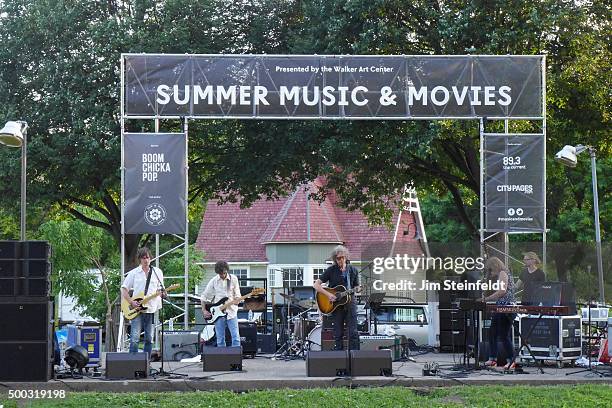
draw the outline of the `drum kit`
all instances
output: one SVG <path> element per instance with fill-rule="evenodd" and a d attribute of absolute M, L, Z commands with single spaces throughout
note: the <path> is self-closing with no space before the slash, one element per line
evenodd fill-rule
<path fill-rule="evenodd" d="M 286 320 L 285 342 L 275 354 L 276 358 L 292 359 L 299 358 L 305 358 L 306 352 L 310 350 L 316 351 L 321 349 L 322 316 L 317 309 L 316 301 L 313 299 L 298 299 L 295 294 L 289 294 L 279 293 L 285 299 L 287 314 L 283 316 Z M 294 316 L 290 315 L 292 310 L 295 310 L 295 305 L 301 310 Z"/>

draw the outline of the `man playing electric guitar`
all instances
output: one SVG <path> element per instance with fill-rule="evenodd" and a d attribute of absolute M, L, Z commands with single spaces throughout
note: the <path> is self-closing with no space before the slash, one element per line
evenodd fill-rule
<path fill-rule="evenodd" d="M 161 298 L 167 298 L 164 288 L 164 278 L 163 273 L 160 268 L 155 268 L 150 265 L 151 255 L 148 248 L 143 247 L 138 249 L 137 256 L 141 265 L 133 269 L 128 273 L 121 287 L 121 296 L 129 303 L 132 308 L 140 308 L 140 303 L 131 299 L 129 291 L 131 290 L 135 293 L 141 293 L 145 296 L 158 292 L 161 297 L 157 296 L 153 298 L 146 304 L 146 308 L 136 317 L 131 320 L 130 333 L 130 344 L 129 349 L 130 353 L 137 353 L 138 349 L 141 331 L 144 330 L 144 347 L 143 351 L 150 354 L 152 349 L 153 333 L 154 313 L 162 307 L 162 302 Z"/>
<path fill-rule="evenodd" d="M 322 283 L 328 283 L 328 287 L 333 288 L 339 286 L 343 286 L 349 291 L 360 292 L 360 278 L 357 269 L 348 263 L 348 251 L 346 247 L 339 245 L 332 252 L 331 257 L 334 264 L 326 269 L 319 279 L 316 280 L 313 286 L 317 292 L 326 296 L 332 302 L 337 302 L 336 296 L 322 287 Z M 359 350 L 359 337 L 357 327 L 357 309 L 355 296 L 351 296 L 351 300 L 345 304 L 336 308 L 331 314 L 334 324 L 335 350 L 343 350 L 343 337 L 344 331 L 343 329 L 345 322 L 347 327 L 349 343 L 349 350 Z M 345 299 L 338 299 L 339 303 L 344 303 Z"/>
<path fill-rule="evenodd" d="M 207 304 L 216 302 L 226 297 L 228 301 L 232 301 L 241 297 L 240 289 L 238 280 L 236 276 L 229 274 L 229 265 L 224 261 L 218 261 L 215 265 L 215 272 L 218 274 L 210 280 L 201 296 L 202 300 L 202 311 L 205 319 L 209 319 L 213 316 L 206 308 Z M 232 340 L 231 347 L 237 347 L 241 346 L 237 316 L 238 304 L 233 304 L 224 309 L 227 315 L 218 318 L 214 323 L 217 345 L 217 347 L 226 347 L 225 335 L 226 327 L 229 328 Z"/>

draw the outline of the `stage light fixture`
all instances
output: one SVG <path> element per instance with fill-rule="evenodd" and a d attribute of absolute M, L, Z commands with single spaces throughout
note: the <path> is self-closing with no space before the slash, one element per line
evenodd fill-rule
<path fill-rule="evenodd" d="M 21 121 L 8 121 L 0 131 L 0 143 L 9 147 L 21 147 L 21 194 L 20 217 L 20 240 L 25 242 L 26 238 L 26 169 L 27 153 L 27 139 L 26 135 L 28 126 L 27 122 Z"/>
<path fill-rule="evenodd" d="M 82 346 L 78 345 L 74 345 L 65 350 L 64 357 L 65 361 L 72 370 L 82 370 L 89 362 L 89 355 L 86 349 Z"/>
<path fill-rule="evenodd" d="M 586 150 L 590 153 L 591 163 L 592 183 L 595 227 L 596 249 L 596 253 L 598 272 L 598 280 L 600 296 L 600 304 L 605 305 L 603 270 L 601 239 L 599 216 L 598 193 L 596 167 L 596 150 L 591 146 L 577 145 L 575 146 L 567 145 L 555 155 L 555 160 L 566 166 L 574 168 L 577 164 L 577 156 Z"/>

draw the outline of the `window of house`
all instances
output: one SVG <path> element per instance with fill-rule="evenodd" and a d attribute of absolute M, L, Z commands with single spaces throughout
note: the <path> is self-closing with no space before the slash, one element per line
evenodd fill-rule
<path fill-rule="evenodd" d="M 288 287 L 303 286 L 304 284 L 303 275 L 303 268 L 282 268 L 283 281 Z"/>
<path fill-rule="evenodd" d="M 248 281 L 245 280 L 248 278 L 248 269 L 244 268 L 238 268 L 234 269 L 230 269 L 230 274 L 232 274 L 236 276 L 239 280 L 240 287 L 241 286 L 248 286 Z M 243 280 L 240 279 L 245 279 Z"/>
<path fill-rule="evenodd" d="M 269 270 L 268 271 L 268 287 L 277 287 L 276 278 L 276 270 L 272 269 L 271 269 Z"/>
<path fill-rule="evenodd" d="M 325 268 L 313 268 L 313 283 L 318 279 L 319 279 L 324 272 L 325 270 Z"/>

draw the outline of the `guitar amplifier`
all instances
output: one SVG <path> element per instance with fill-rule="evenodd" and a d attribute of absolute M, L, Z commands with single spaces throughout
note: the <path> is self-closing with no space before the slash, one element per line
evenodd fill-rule
<path fill-rule="evenodd" d="M 401 358 L 401 346 L 399 337 L 378 335 L 365 335 L 359 337 L 360 345 L 360 350 L 367 350 L 371 351 L 384 350 L 389 350 L 392 357 L 395 362 Z"/>
<path fill-rule="evenodd" d="M 184 358 L 191 358 L 200 354 L 199 347 L 199 332 L 193 331 L 165 331 L 163 334 L 163 350 L 162 357 L 164 361 L 179 361 Z"/>
<path fill-rule="evenodd" d="M 242 347 L 211 347 L 205 346 L 203 349 L 202 359 L 203 365 L 203 371 L 242 371 Z"/>
<path fill-rule="evenodd" d="M 257 324 L 254 322 L 238 322 L 241 346 L 243 351 L 243 355 L 247 355 L 254 358 L 257 352 Z M 232 342 L 230 333 L 229 328 L 226 327 L 225 339 L 227 347 L 230 347 Z"/>
<path fill-rule="evenodd" d="M 349 356 L 347 351 L 310 351 L 307 355 L 306 365 L 307 377 L 335 377 L 348 375 L 350 371 L 349 366 Z"/>

